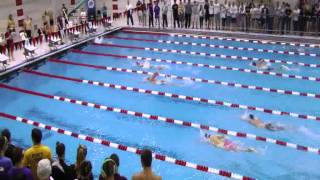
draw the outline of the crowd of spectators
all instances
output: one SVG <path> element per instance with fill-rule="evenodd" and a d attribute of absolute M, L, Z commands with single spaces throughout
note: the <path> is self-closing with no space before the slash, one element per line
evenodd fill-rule
<path fill-rule="evenodd" d="M 307 0 L 300 0 L 295 5 L 290 1 L 284 1 L 262 0 L 258 1 L 250 0 L 225 0 L 222 4 L 220 0 L 204 0 L 204 2 L 199 0 L 174 0 L 173 4 L 168 0 L 150 0 L 147 2 L 144 0 L 137 0 L 135 9 L 131 4 L 130 0 L 128 0 L 126 11 L 129 25 L 129 19 L 133 26 L 134 22 L 132 16 L 135 10 L 137 13 L 139 25 L 153 27 L 161 27 L 160 18 L 162 22 L 162 28 L 168 28 L 168 18 L 171 18 L 172 28 L 187 28 L 219 30 L 230 30 L 271 33 L 286 34 L 290 33 L 303 35 L 304 32 L 313 32 L 313 35 L 319 35 L 320 29 L 320 9 L 319 2 L 312 3 Z M 146 22 L 149 18 L 149 23 Z"/>
<path fill-rule="evenodd" d="M 33 128 L 31 134 L 33 145 L 29 148 L 25 150 L 12 144 L 11 139 L 11 132 L 7 129 L 3 129 L 0 138 L 0 179 L 5 180 L 75 180 L 73 179 L 82 180 L 93 180 L 94 178 L 92 171 L 92 164 L 87 158 L 88 150 L 85 145 L 79 145 L 77 149 L 76 161 L 73 165 L 68 165 L 65 160 L 66 153 L 65 155 L 66 148 L 64 144 L 57 141 L 55 150 L 56 154 L 56 159 L 52 158 L 51 148 L 42 144 L 42 133 L 41 129 Z M 105 158 L 101 166 L 99 180 L 126 180 L 127 178 L 120 175 L 118 170 L 120 165 L 120 161 L 117 154 L 113 154 Z M 152 170 L 152 152 L 147 149 L 143 149 L 141 156 L 142 171 L 132 176 L 133 180 L 159 180 L 162 178 L 156 175 Z"/>

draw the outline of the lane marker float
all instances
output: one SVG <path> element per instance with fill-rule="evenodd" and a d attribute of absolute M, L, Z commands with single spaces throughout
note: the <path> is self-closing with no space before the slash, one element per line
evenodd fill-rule
<path fill-rule="evenodd" d="M 288 74 L 272 72 L 273 71 L 250 70 L 252 69 L 238 68 L 225 66 L 215 65 L 196 63 L 188 62 L 175 60 L 171 60 L 155 58 L 144 57 L 136 56 L 116 55 L 114 54 L 100 53 L 75 49 L 72 49 L 71 52 L 75 53 L 91 55 L 99 56 L 114 57 L 123 59 L 136 60 L 143 60 L 161 63 L 165 63 L 179 65 L 186 65 L 194 67 L 202 67 L 212 69 L 226 70 L 233 71 L 237 71 L 246 73 L 250 73 L 263 75 L 267 75 L 286 78 L 304 80 L 320 82 L 320 78 L 316 77 L 304 76 Z"/>
<path fill-rule="evenodd" d="M 285 45 L 290 46 L 305 47 L 316 48 L 320 48 L 320 45 L 318 44 L 304 43 L 293 42 L 275 41 L 267 40 L 249 39 L 235 38 L 229 37 L 213 36 L 209 36 L 193 34 L 189 34 L 171 33 L 160 32 L 146 31 L 142 31 L 129 29 L 125 28 L 127 29 L 122 29 L 121 31 L 126 33 L 143 34 L 161 35 L 163 36 L 182 37 L 193 38 L 198 39 L 202 39 L 221 40 L 229 41 L 244 42 L 248 42 L 256 44 L 260 44 L 279 45 Z"/>
<path fill-rule="evenodd" d="M 61 134 L 93 143 L 100 144 L 112 148 L 132 153 L 139 155 L 142 153 L 142 150 L 137 148 L 119 144 L 109 141 L 82 134 L 80 134 L 66 130 L 49 125 L 44 124 L 39 122 L 24 118 L 0 112 L 0 116 L 4 118 L 10 119 L 15 121 L 48 130 Z M 159 154 L 153 152 L 152 155 L 155 159 L 173 164 L 194 169 L 200 171 L 230 178 L 241 180 L 254 180 L 254 178 L 249 177 L 238 174 L 228 171 L 214 168 L 189 162 L 182 160 L 176 159 L 165 155 Z"/>
<path fill-rule="evenodd" d="M 104 43 L 93 43 L 91 44 L 95 46 L 110 47 L 123 48 L 141 50 L 149 51 L 154 52 L 159 52 L 180 54 L 184 54 L 198 56 L 216 58 L 235 60 L 248 61 L 256 61 L 262 58 L 248 57 L 238 56 L 234 55 L 214 54 L 202 52 L 198 52 L 182 50 L 165 49 L 157 48 L 142 47 L 132 46 L 120 45 Z M 266 62 L 280 64 L 284 64 L 301 66 L 306 67 L 319 68 L 320 64 L 311 64 L 299 62 L 288 61 L 284 60 L 266 59 L 263 60 Z"/>
<path fill-rule="evenodd" d="M 104 37 L 111 38 L 125 40 L 139 41 L 156 43 L 169 44 L 180 45 L 184 45 L 206 47 L 210 48 L 227 49 L 231 50 L 248 51 L 253 51 L 267 53 L 277 54 L 290 55 L 303 56 L 316 57 L 320 57 L 320 54 L 310 53 L 304 52 L 306 53 L 294 51 L 289 51 L 273 50 L 258 48 L 253 48 L 241 47 L 231 46 L 217 45 L 205 43 L 188 42 L 184 41 L 180 41 L 162 40 L 152 40 L 140 38 L 128 38 L 119 36 L 115 36 L 110 35 Z"/>
<path fill-rule="evenodd" d="M 289 90 L 284 90 L 280 89 L 270 88 L 259 86 L 249 85 L 237 83 L 221 81 L 216 80 L 212 80 L 184 76 L 180 76 L 169 74 L 158 73 L 160 77 L 167 78 L 171 78 L 179 80 L 187 80 L 195 82 L 225 86 L 229 87 L 246 89 L 260 91 L 271 93 L 275 93 L 285 95 L 300 96 L 305 97 L 309 97 L 313 98 L 318 99 L 320 98 L 320 94 L 317 94 L 301 92 Z M 103 66 L 87 64 L 63 60 L 50 58 L 48 61 L 56 63 L 80 66 L 92 68 L 96 68 L 105 70 L 110 71 L 114 71 L 124 73 L 131 73 L 135 74 L 148 75 L 150 76 L 154 74 L 154 72 L 138 70 L 122 68 L 119 68 L 107 66 Z"/>
<path fill-rule="evenodd" d="M 124 109 L 101 105 L 79 100 L 71 99 L 65 97 L 55 96 L 38 92 L 33 91 L 19 88 L 10 86 L 4 84 L 0 84 L 0 88 L 3 88 L 18 92 L 46 98 L 78 105 L 94 108 L 106 111 L 114 112 L 133 116 L 148 119 L 154 121 L 159 121 L 176 125 L 190 127 L 197 129 L 207 130 L 222 134 L 243 138 L 252 139 L 258 141 L 266 142 L 277 145 L 281 146 L 295 149 L 301 151 L 314 153 L 320 155 L 320 149 L 291 143 L 285 141 L 273 139 L 272 138 L 264 137 L 253 134 L 228 130 L 206 125 L 180 120 L 175 119 L 161 116 L 144 113 L 140 112 L 132 111 Z M 132 91 L 148 94 L 154 94 L 152 93 L 157 91 L 145 90 L 139 91 L 139 89 L 132 89 Z M 107 87 L 104 83 L 96 84 L 100 82 L 87 81 L 82 83 L 89 84 Z M 111 88 L 125 90 L 131 87 L 122 86 L 116 87 L 116 84 L 114 87 L 110 84 L 109 84 Z M 190 98 L 179 95 L 172 94 L 172 98 L 182 98 L 186 100 L 190 100 Z M 69 77 L 70 81 L 78 82 L 80 81 Z M 160 96 L 165 96 L 165 94 L 161 92 L 158 92 Z"/>

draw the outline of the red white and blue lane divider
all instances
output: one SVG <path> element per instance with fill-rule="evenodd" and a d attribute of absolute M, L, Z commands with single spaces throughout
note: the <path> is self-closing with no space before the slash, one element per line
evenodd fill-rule
<path fill-rule="evenodd" d="M 186 62 L 184 61 L 171 60 L 155 58 L 142 57 L 138 56 L 134 56 L 118 55 L 112 54 L 100 53 L 88 51 L 84 51 L 76 49 L 74 49 L 70 51 L 74 53 L 75 53 L 91 55 L 100 56 L 113 57 L 132 60 L 143 60 L 147 61 L 163 63 L 174 64 L 178 64 L 190 66 L 195 67 L 202 67 L 211 69 L 215 69 L 233 71 L 237 71 L 246 73 L 250 73 L 263 75 L 267 75 L 286 78 L 304 80 L 320 82 L 320 78 L 316 77 L 304 76 L 279 73 L 268 71 L 254 70 L 242 68 L 228 67 L 227 66 L 213 65 L 197 63 Z"/>
<path fill-rule="evenodd" d="M 132 49 L 149 51 L 156 52 L 163 52 L 168 53 L 166 52 L 180 54 L 185 54 L 199 56 L 217 58 L 247 61 L 256 61 L 262 58 L 249 57 L 245 57 L 234 55 L 215 54 L 211 53 L 200 52 L 188 51 L 184 50 L 164 49 L 156 48 L 142 47 L 132 46 L 120 45 L 104 43 L 94 43 L 91 45 L 108 47 L 125 48 Z M 271 63 L 284 64 L 302 66 L 306 67 L 319 68 L 320 64 L 311 64 L 299 62 L 288 61 L 284 60 L 264 59 L 264 61 Z"/>
<path fill-rule="evenodd" d="M 304 119 L 315 120 L 320 121 L 320 117 L 315 116 L 311 115 L 307 115 L 290 112 L 269 109 L 258 107 L 233 103 L 216 100 L 209 100 L 211 101 L 204 99 L 194 99 L 197 101 L 208 103 L 214 105 L 223 106 L 232 108 L 248 110 L 257 111 L 270 114 L 285 116 L 296 117 L 294 118 Z M 130 70 L 119 68 L 114 68 L 102 66 L 84 64 L 80 63 L 71 62 L 52 59 L 48 61 L 54 62 L 67 64 L 72 65 L 87 67 L 98 69 L 109 70 L 107 71 L 125 72 L 141 74 L 147 75 L 148 74 L 152 75 L 154 73 L 144 71 L 134 70 Z M 186 99 L 190 99 L 193 97 L 186 96 Z M 162 75 L 164 74 L 160 74 L 160 76 Z"/>
<path fill-rule="evenodd" d="M 122 29 L 121 31 L 126 33 L 143 34 L 159 35 L 166 36 L 179 37 L 183 37 L 199 39 L 203 39 L 220 40 L 230 41 L 243 42 L 248 42 L 256 44 L 262 44 L 279 45 L 283 45 L 301 47 L 320 48 L 320 45 L 318 44 L 303 43 L 293 42 L 276 41 L 268 40 L 249 39 L 235 38 L 229 37 L 209 36 L 192 34 L 188 34 L 170 33 L 161 32 L 145 31 L 140 31 L 129 29 Z"/>
<path fill-rule="evenodd" d="M 231 87 L 238 88 L 253 90 L 266 92 L 270 93 L 274 93 L 288 95 L 296 96 L 309 97 L 313 98 L 320 99 L 320 94 L 317 94 L 301 92 L 289 90 L 284 90 L 280 89 L 270 88 L 259 86 L 249 85 L 237 83 L 214 80 L 211 79 L 211 80 L 199 78 L 190 77 L 173 75 L 169 74 L 158 73 L 160 77 L 167 78 L 171 78 L 179 80 L 185 80 L 204 83 Z M 68 61 L 64 60 L 50 58 L 49 61 L 52 62 L 65 64 L 72 65 L 87 67 L 102 69 L 110 71 L 114 71 L 123 73 L 123 72 L 127 73 L 131 73 L 144 75 L 148 75 L 150 76 L 154 74 L 154 72 L 137 70 L 132 69 L 120 68 L 113 67 L 107 66 L 103 66 L 87 64 Z"/>
<path fill-rule="evenodd" d="M 0 84 L 0 88 L 5 88 L 14 91 L 46 98 L 78 105 L 94 108 L 106 111 L 114 112 L 133 116 L 148 119 L 154 121 L 159 121 L 180 126 L 182 126 L 199 129 L 206 130 L 218 133 L 237 137 L 251 139 L 258 141 L 266 142 L 284 147 L 292 148 L 301 151 L 313 153 L 320 155 L 320 149 L 296 144 L 270 138 L 242 132 L 238 132 L 219 128 L 215 127 L 176 119 L 150 114 L 123 109 L 101 105 L 83 101 L 79 100 L 71 99 L 65 97 L 55 96 L 38 92 L 33 91 L 19 88 L 10 86 L 4 84 Z M 127 90 L 141 93 L 150 94 L 156 94 L 161 96 L 165 96 L 165 92 L 159 92 L 148 90 L 134 88 L 122 86 L 107 84 L 112 88 L 123 90 Z M 83 80 L 79 80 L 72 78 L 66 78 L 72 81 L 82 83 L 95 85 L 99 86 L 108 87 L 106 83 L 102 83 L 98 82 Z M 186 100 L 190 100 L 192 98 L 190 97 L 173 94 L 171 94 L 171 98 L 177 98 Z M 206 100 L 200 98 L 199 102 L 205 102 Z"/>
<path fill-rule="evenodd" d="M 223 49 L 235 50 L 246 51 L 254 51 L 259 52 L 276 54 L 293 55 L 303 56 L 316 57 L 320 57 L 320 54 L 310 53 L 303 52 L 287 51 L 273 50 L 257 48 L 238 47 L 232 46 L 217 45 L 205 43 L 188 42 L 182 41 L 161 40 L 152 40 L 140 38 L 129 38 L 117 36 L 115 36 L 110 35 L 105 37 L 110 38 L 126 40 L 141 41 L 146 42 L 161 43 L 165 44 L 184 45 L 198 46 L 205 47 Z"/>
<path fill-rule="evenodd" d="M 124 145 L 115 143 L 110 141 L 101 139 L 86 135 L 73 132 L 59 128 L 49 125 L 44 124 L 39 122 L 24 118 L 5 113 L 0 112 L 0 117 L 6 118 L 12 120 L 30 125 L 36 127 L 48 130 L 78 139 L 86 141 L 93 143 L 100 144 L 112 148 L 132 153 L 139 155 L 142 153 L 142 150 L 137 148 Z M 152 152 L 152 155 L 155 159 L 166 162 L 185 167 L 188 167 L 203 172 L 210 173 L 229 178 L 240 180 L 253 180 L 256 178 L 245 176 L 228 171 L 214 168 L 189 162 L 182 160 L 177 159 L 164 155 Z"/>

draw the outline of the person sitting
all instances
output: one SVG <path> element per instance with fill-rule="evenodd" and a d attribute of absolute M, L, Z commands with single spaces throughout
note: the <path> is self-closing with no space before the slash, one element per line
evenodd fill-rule
<path fill-rule="evenodd" d="M 13 157 L 12 159 L 14 167 L 9 170 L 8 175 L 9 179 L 12 180 L 31 180 L 35 179 L 33 178 L 31 170 L 28 168 L 23 166 L 22 162 L 23 158 L 23 149 L 18 147 L 14 148 L 12 153 Z"/>
<path fill-rule="evenodd" d="M 8 141 L 6 137 L 2 136 L 0 136 L 0 179 L 3 180 L 8 179 L 8 171 L 13 167 L 11 159 L 10 159 L 7 157 L 5 157 L 5 153 L 8 146 Z"/>
<path fill-rule="evenodd" d="M 93 180 L 92 167 L 92 165 L 90 161 L 85 160 L 85 161 L 82 162 L 79 168 L 79 173 L 78 180 Z"/>
<path fill-rule="evenodd" d="M 211 135 L 207 133 L 205 133 L 205 139 L 209 141 L 209 143 L 213 144 L 215 147 L 223 149 L 228 151 L 239 152 L 255 152 L 257 151 L 253 148 L 250 148 L 242 147 L 238 144 L 227 139 L 227 137 L 223 135 Z"/>
<path fill-rule="evenodd" d="M 272 131 L 279 131 L 284 130 L 286 129 L 282 126 L 280 126 L 270 123 L 266 123 L 261 120 L 257 117 L 256 118 L 253 114 L 249 114 L 248 116 L 245 115 L 241 117 L 243 120 L 247 121 L 252 125 L 256 127 L 266 129 Z"/>
<path fill-rule="evenodd" d="M 162 179 L 161 176 L 156 175 L 152 170 L 151 166 L 152 164 L 152 152 L 150 150 L 146 149 L 145 148 L 142 152 L 141 157 L 141 164 L 143 168 L 142 172 L 138 173 L 134 175 L 133 174 L 132 180 L 160 180 Z"/>
<path fill-rule="evenodd" d="M 1 136 L 2 136 L 6 137 L 8 141 L 8 145 L 7 149 L 5 153 L 5 156 L 11 159 L 12 161 L 14 160 L 12 160 L 13 156 L 12 154 L 15 147 L 11 142 L 11 134 L 9 130 L 10 129 L 3 129 L 1 132 Z"/>
<path fill-rule="evenodd" d="M 120 162 L 119 158 L 117 154 L 113 154 L 109 157 L 104 160 L 101 170 L 101 173 L 99 177 L 99 180 L 107 180 L 111 179 L 118 180 L 127 180 L 127 178 L 123 176 L 121 176 L 118 172 L 119 167 L 120 163 Z"/>
<path fill-rule="evenodd" d="M 26 167 L 30 167 L 32 171 L 33 177 L 37 177 L 37 166 L 39 161 L 43 159 L 47 159 L 51 160 L 51 152 L 50 148 L 41 144 L 42 137 L 42 133 L 40 129 L 36 128 L 35 127 L 32 131 L 31 136 L 32 136 L 33 146 L 26 150 L 25 155 L 24 153 L 23 165 Z"/>
<path fill-rule="evenodd" d="M 57 142 L 56 144 L 56 148 L 57 160 L 55 160 L 52 164 L 52 177 L 55 179 L 72 179 L 70 172 L 70 168 L 65 162 L 65 146 L 63 143 Z"/>
<path fill-rule="evenodd" d="M 52 170 L 51 163 L 49 159 L 43 159 L 39 161 L 37 165 L 37 176 L 39 180 L 53 180 L 53 178 L 51 176 Z"/>

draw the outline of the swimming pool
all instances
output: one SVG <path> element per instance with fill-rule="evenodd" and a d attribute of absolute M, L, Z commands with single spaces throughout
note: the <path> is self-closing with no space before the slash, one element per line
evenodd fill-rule
<path fill-rule="evenodd" d="M 184 36 L 162 33 L 149 33 L 130 30 L 122 30 L 107 36 L 101 42 L 89 44 L 57 57 L 50 58 L 31 69 L 22 71 L 14 77 L 3 80 L 0 86 L 0 93 L 2 105 L 0 117 L 0 128 L 9 127 L 14 137 L 13 142 L 27 149 L 31 144 L 30 132 L 33 126 L 24 123 L 32 123 L 28 118 L 43 124 L 33 123 L 36 126 L 48 125 L 44 131 L 44 142 L 54 150 L 56 140 L 66 144 L 68 162 L 74 162 L 78 144 L 87 144 L 89 151 L 88 158 L 93 163 L 95 176 L 99 173 L 101 164 L 104 158 L 115 152 L 121 157 L 120 173 L 129 178 L 140 169 L 140 159 L 134 152 L 145 147 L 150 148 L 162 161 L 154 160 L 153 165 L 154 171 L 165 179 L 219 179 L 230 176 L 241 179 L 237 174 L 259 179 L 319 179 L 319 151 L 320 125 L 319 101 L 320 75 L 318 69 L 320 49 L 316 47 L 298 47 L 294 45 L 271 44 L 194 36 Z M 231 140 L 247 147 L 255 147 L 259 153 L 231 152 L 216 148 L 203 140 L 200 133 L 209 129 L 210 133 L 220 132 L 228 135 Z M 268 122 L 279 123 L 287 127 L 285 131 L 273 132 L 256 128 L 239 118 L 247 111 Z M 271 72 L 257 70 L 249 63 L 260 58 L 267 59 L 273 67 L 287 66 L 292 70 Z M 169 81 L 165 86 L 148 83 L 144 80 L 156 71 L 160 73 L 160 78 Z M 143 60 L 164 69 L 149 68 L 139 68 L 135 63 Z M 216 171 L 213 168 L 229 171 Z"/>

